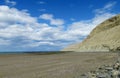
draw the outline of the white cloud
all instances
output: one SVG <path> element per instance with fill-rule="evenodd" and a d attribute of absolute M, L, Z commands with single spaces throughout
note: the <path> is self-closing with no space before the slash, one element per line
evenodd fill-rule
<path fill-rule="evenodd" d="M 42 1 L 37 2 L 40 4 L 46 4 L 46 2 Z"/>
<path fill-rule="evenodd" d="M 49 20 L 51 25 L 57 25 L 55 26 L 63 25 L 64 24 L 64 20 L 60 19 L 54 19 L 52 14 L 43 14 L 39 16 L 40 19 Z"/>
<path fill-rule="evenodd" d="M 97 9 L 94 11 L 99 14 L 104 13 L 105 13 L 111 10 L 116 3 L 115 0 L 114 2 L 110 2 L 106 4 L 103 8 Z"/>
<path fill-rule="evenodd" d="M 25 45 L 25 46 L 29 47 L 27 46 L 32 47 L 37 47 L 43 45 L 41 46 L 46 45 L 55 46 L 55 43 L 48 41 L 44 41 L 42 42 L 33 42 L 29 44 Z"/>
<path fill-rule="evenodd" d="M 110 2 L 105 5 L 104 8 L 104 9 L 108 9 L 111 10 L 111 8 L 118 2 L 113 1 L 115 2 Z"/>
<path fill-rule="evenodd" d="M 11 0 L 5 0 L 5 3 L 8 5 L 15 6 L 16 4 L 16 2 Z"/>
<path fill-rule="evenodd" d="M 40 9 L 37 11 L 45 12 L 47 10 L 45 9 Z"/>
<path fill-rule="evenodd" d="M 43 44 L 41 41 L 40 43 L 39 40 L 43 40 L 44 44 L 46 43 L 47 44 L 49 43 L 48 40 L 52 41 L 51 40 L 55 41 L 53 40 L 54 36 L 52 36 L 56 33 L 59 33 L 60 31 L 60 29 L 55 27 L 50 27 L 48 24 L 44 23 L 38 23 L 36 18 L 35 17 L 31 17 L 29 13 L 26 12 L 21 10 L 21 11 L 14 8 L 10 8 L 7 6 L 0 6 L 0 38 L 5 38 L 7 40 L 11 40 L 11 38 L 14 39 L 12 38 L 20 37 L 22 38 L 23 37 L 28 40 L 34 41 L 37 40 L 38 42 L 36 43 L 34 42 L 32 43 L 28 43 L 24 45 L 31 44 L 33 44 L 34 43 L 37 45 L 38 43 L 38 47 L 39 45 L 43 45 Z M 50 45 L 54 46 L 53 45 L 52 43 L 54 42 L 50 42 Z"/>
<path fill-rule="evenodd" d="M 46 20 L 52 20 L 53 19 L 53 15 L 51 14 L 42 14 L 44 15 L 40 15 L 39 18 Z"/>
<path fill-rule="evenodd" d="M 108 13 L 104 13 L 106 14 L 97 15 L 93 18 L 89 20 L 85 20 L 72 23 L 70 27 L 69 26 L 68 30 L 70 34 L 71 35 L 73 36 L 71 37 L 75 36 L 79 36 L 77 37 L 83 36 L 87 36 L 92 30 L 94 28 L 99 24 L 109 18 L 115 15 L 116 14 Z"/>
<path fill-rule="evenodd" d="M 75 21 L 75 19 L 74 18 L 70 18 L 71 21 Z"/>
<path fill-rule="evenodd" d="M 14 8 L 11 8 L 11 9 L 7 6 L 0 6 L 0 22 L 5 22 L 11 24 L 19 23 L 26 24 L 31 24 L 36 22 L 37 21 L 36 18 L 31 17 L 29 13 L 22 11 L 20 11 Z"/>

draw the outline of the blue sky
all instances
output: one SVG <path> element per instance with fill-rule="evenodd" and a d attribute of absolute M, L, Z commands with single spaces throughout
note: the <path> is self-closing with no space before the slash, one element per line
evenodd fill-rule
<path fill-rule="evenodd" d="M 53 51 L 60 50 L 65 47 L 71 44 L 81 42 L 92 30 L 94 28 L 99 24 L 105 20 L 117 14 L 119 14 L 120 10 L 119 8 L 120 4 L 120 0 L 100 0 L 102 1 L 96 0 L 0 0 L 0 52 L 13 51 Z"/>

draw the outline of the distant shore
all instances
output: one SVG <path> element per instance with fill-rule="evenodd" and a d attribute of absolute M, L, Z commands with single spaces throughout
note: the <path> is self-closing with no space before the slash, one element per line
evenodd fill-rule
<path fill-rule="evenodd" d="M 23 51 L 19 51 L 17 52 L 0 52 L 0 56 L 2 54 L 38 54 L 42 55 L 49 54 L 58 54 L 71 52 L 73 51 L 27 51 L 21 52 Z"/>

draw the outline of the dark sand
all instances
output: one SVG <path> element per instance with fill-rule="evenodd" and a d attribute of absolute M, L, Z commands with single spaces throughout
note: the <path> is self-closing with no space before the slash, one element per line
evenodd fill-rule
<path fill-rule="evenodd" d="M 52 54 L 47 55 L 33 54 L 4 54 L 0 55 L 0 78 L 79 78 L 79 76 L 83 73 L 87 72 L 91 70 L 95 70 L 98 67 L 105 64 L 108 65 L 108 64 L 112 64 L 116 61 L 117 57 L 117 53 L 86 53 L 70 52 L 70 53 Z"/>

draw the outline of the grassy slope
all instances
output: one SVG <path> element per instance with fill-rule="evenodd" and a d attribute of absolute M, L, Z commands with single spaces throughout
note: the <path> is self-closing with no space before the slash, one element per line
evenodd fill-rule
<path fill-rule="evenodd" d="M 108 47 L 111 49 L 117 49 L 115 48 L 120 47 L 120 15 L 118 15 L 114 17 L 107 20 L 96 27 L 90 34 L 82 43 L 77 43 L 79 44 L 72 45 L 64 49 L 64 50 L 68 51 L 66 50 L 72 51 L 70 50 L 75 51 L 108 51 Z"/>

